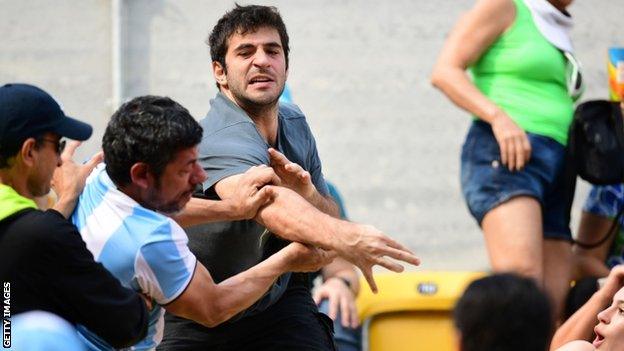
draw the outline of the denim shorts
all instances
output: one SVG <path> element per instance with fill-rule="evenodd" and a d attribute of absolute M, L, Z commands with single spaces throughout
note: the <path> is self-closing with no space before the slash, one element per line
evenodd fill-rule
<path fill-rule="evenodd" d="M 563 179 L 563 175 L 565 155 L 565 147 L 551 138 L 531 133 L 527 133 L 532 150 L 530 160 L 521 171 L 511 171 L 501 163 L 500 150 L 489 124 L 478 120 L 472 123 L 462 149 L 461 162 L 461 184 L 464 197 L 471 213 L 480 226 L 485 215 L 492 209 L 514 197 L 521 196 L 531 196 L 541 203 L 543 222 L 543 232 L 545 238 L 565 240 L 571 240 L 571 232 L 569 226 L 569 216 L 564 194 L 565 189 Z"/>

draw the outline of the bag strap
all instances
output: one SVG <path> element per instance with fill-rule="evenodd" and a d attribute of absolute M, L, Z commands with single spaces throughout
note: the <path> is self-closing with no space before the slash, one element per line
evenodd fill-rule
<path fill-rule="evenodd" d="M 620 220 L 624 214 L 624 203 L 619 210 L 616 216 L 613 220 L 610 227 L 604 235 L 600 239 L 595 242 L 591 243 L 584 243 L 573 239 L 573 243 L 585 249 L 592 249 L 600 246 L 603 244 L 615 234 L 619 225 Z"/>

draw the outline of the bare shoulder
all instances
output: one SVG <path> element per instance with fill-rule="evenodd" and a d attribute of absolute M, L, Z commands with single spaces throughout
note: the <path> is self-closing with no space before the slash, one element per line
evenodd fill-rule
<path fill-rule="evenodd" d="M 516 8 L 513 0 L 477 0 L 474 6 L 468 13 L 468 15 L 476 17 L 480 20 L 498 24 L 498 27 L 506 28 L 509 27 L 515 18 L 516 12 Z"/>
<path fill-rule="evenodd" d="M 500 15 L 504 13 L 515 13 L 515 7 L 514 0 L 477 0 L 471 11 L 475 11 L 487 13 L 494 13 Z"/>
<path fill-rule="evenodd" d="M 593 351 L 595 350 L 594 346 L 590 343 L 586 341 L 577 340 L 568 343 L 557 349 L 556 351 Z"/>

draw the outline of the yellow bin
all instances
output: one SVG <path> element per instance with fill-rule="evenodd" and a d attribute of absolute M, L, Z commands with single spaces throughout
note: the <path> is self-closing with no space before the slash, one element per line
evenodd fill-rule
<path fill-rule="evenodd" d="M 363 288 L 357 300 L 358 311 L 363 324 L 362 342 L 364 351 L 447 351 L 455 351 L 456 345 L 452 316 L 453 307 L 467 285 L 474 280 L 484 276 L 484 272 L 408 272 L 399 274 L 391 273 L 374 275 L 380 292 L 374 295 L 367 287 L 365 280 L 361 282 Z"/>

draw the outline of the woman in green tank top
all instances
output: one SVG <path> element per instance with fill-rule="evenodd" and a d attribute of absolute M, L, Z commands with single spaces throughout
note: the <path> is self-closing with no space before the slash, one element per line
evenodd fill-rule
<path fill-rule="evenodd" d="M 556 317 L 560 316 L 569 286 L 571 251 L 569 220 L 559 179 L 562 173 L 567 131 L 573 115 L 573 99 L 570 93 L 570 69 L 576 62 L 570 58 L 571 47 L 567 33 L 572 20 L 565 9 L 572 0 L 479 0 L 473 8 L 461 18 L 449 36 L 433 70 L 432 83 L 458 106 L 472 114 L 474 119 L 462 150 L 462 190 L 470 211 L 483 230 L 490 261 L 494 271 L 512 271 L 535 279 L 553 298 Z M 561 28 L 555 28 L 554 35 L 543 24 L 554 18 Z M 578 88 L 574 82 L 571 88 Z"/>

